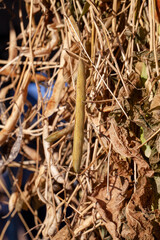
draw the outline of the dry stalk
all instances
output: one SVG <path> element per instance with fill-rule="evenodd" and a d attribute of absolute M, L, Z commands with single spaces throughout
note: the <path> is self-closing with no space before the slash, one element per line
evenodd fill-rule
<path fill-rule="evenodd" d="M 160 39 L 159 35 L 160 11 L 160 5 L 158 0 L 104 1 L 80 1 L 76 0 L 66 1 L 48 1 L 26 0 L 25 5 L 28 16 L 24 19 L 23 12 L 23 6 L 19 0 L 19 12 L 21 32 L 17 37 L 11 21 L 10 28 L 10 38 L 8 46 L 8 60 L 0 59 L 0 113 L 0 142 L 1 150 L 0 155 L 1 173 L 6 175 L 13 180 L 12 189 L 12 194 L 9 194 L 8 184 L 0 179 L 0 201 L 4 202 L 8 200 L 9 214 L 9 220 L 5 223 L 1 233 L 0 239 L 5 239 L 6 230 L 17 213 L 31 239 L 38 239 L 43 238 L 56 240 L 60 238 L 70 240 L 75 238 L 84 239 L 106 239 L 111 238 L 115 240 L 123 238 L 138 239 L 153 238 L 151 231 L 155 221 L 157 226 L 155 203 L 150 205 L 150 196 L 154 196 L 149 183 L 145 187 L 142 180 L 148 179 L 154 174 L 149 167 L 155 168 L 154 159 L 159 165 L 159 84 L 159 51 Z M 31 213 L 35 222 L 30 230 L 25 218 L 21 214 L 22 209 Z M 19 169 L 24 174 L 31 171 L 30 177 L 24 178 L 26 182 L 21 186 L 21 177 L 12 173 L 12 167 Z M 46 209 L 44 220 L 38 218 L 41 205 Z M 148 158 L 143 149 L 144 145 L 149 148 L 154 156 Z M 36 94 L 31 95 L 31 91 L 28 87 L 31 81 L 36 90 Z M 142 143 L 140 128 L 146 137 Z M 60 229 L 62 222 L 67 226 Z M 152 213 L 147 209 L 153 209 Z M 34 101 L 30 100 L 33 95 Z"/>
<path fill-rule="evenodd" d="M 27 88 L 30 81 L 31 76 L 30 71 L 30 69 L 28 69 L 25 74 L 22 86 L 20 90 L 20 94 L 15 102 L 13 106 L 12 112 L 6 123 L 6 124 L 2 130 L 0 132 L 0 146 L 4 143 L 14 128 L 16 124 L 21 112 L 23 111 L 23 107 L 26 99 L 27 93 Z"/>

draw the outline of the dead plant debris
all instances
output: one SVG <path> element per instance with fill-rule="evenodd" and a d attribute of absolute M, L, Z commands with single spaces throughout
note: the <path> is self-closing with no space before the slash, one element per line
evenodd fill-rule
<path fill-rule="evenodd" d="M 160 67 L 160 4 L 158 0 L 95 1 L 85 0 L 56 1 L 48 0 L 25 0 L 18 8 L 20 33 L 15 32 L 14 17 L 10 20 L 8 51 L 8 60 L 0 59 L 0 173 L 0 206 L 1 216 L 0 239 L 10 239 L 8 230 L 17 215 L 22 227 L 14 228 L 18 239 L 49 239 L 53 240 L 62 239 L 68 240 L 75 239 L 109 239 L 117 240 L 122 239 L 133 240 L 138 239 L 145 240 L 160 239 L 160 162 L 159 158 L 160 148 Z M 11 14 L 15 6 L 10 10 L 4 0 L 3 11 Z M 7 203 L 8 211 L 4 207 Z"/>

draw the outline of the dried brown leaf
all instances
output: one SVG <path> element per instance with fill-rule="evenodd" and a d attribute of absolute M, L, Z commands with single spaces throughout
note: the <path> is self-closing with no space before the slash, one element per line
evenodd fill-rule
<path fill-rule="evenodd" d="M 136 238 L 146 240 L 144 239 L 151 240 L 156 239 L 154 238 L 153 229 L 154 224 L 152 221 L 152 214 L 148 214 L 151 212 L 152 198 L 153 193 L 149 178 L 144 177 L 140 177 L 137 182 L 136 190 L 133 194 L 126 208 L 126 212 L 127 226 L 129 227 L 124 226 L 122 230 L 122 235 L 125 239 L 129 235 L 131 240 Z"/>
<path fill-rule="evenodd" d="M 139 170 L 140 175 L 148 174 L 148 176 L 152 176 L 153 175 L 153 171 L 150 170 L 150 166 L 149 165 L 143 158 L 137 149 L 138 147 L 138 142 L 129 140 L 129 136 L 126 129 L 124 127 L 120 126 L 118 126 L 114 118 L 110 119 L 110 128 L 108 129 L 109 137 L 110 135 L 110 140 L 113 146 L 114 151 L 119 154 L 123 157 L 129 158 L 133 158 L 133 159 L 136 163 L 138 167 L 138 172 Z M 132 146 L 134 147 L 129 147 Z"/>
<path fill-rule="evenodd" d="M 119 234 L 120 232 L 121 220 L 120 218 L 123 207 L 124 207 L 127 195 L 127 191 L 129 186 L 129 182 L 127 179 L 119 177 L 115 177 L 111 176 L 109 179 L 109 185 L 110 199 L 107 199 L 107 185 L 106 180 L 96 188 L 91 198 L 92 200 L 93 201 L 98 203 L 97 208 L 98 211 L 104 221 L 104 223 L 109 233 L 110 233 L 114 240 L 118 240 L 120 235 Z"/>

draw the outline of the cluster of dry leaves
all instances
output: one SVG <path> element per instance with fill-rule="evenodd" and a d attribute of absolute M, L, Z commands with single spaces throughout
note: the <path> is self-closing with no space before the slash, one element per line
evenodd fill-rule
<path fill-rule="evenodd" d="M 159 109 L 160 90 L 159 85 L 159 60 L 160 24 L 159 26 L 160 10 L 159 1 L 150 0 L 102 1 L 80 1 L 25 0 L 25 6 L 28 22 L 28 26 L 24 27 L 21 7 L 19 7 L 19 22 L 22 32 L 17 36 L 11 21 L 10 25 L 9 56 L 7 61 L 1 60 L 0 77 L 0 121 L 0 166 L 1 176 L 0 181 L 1 203 L 8 203 L 8 213 L 0 221 L 7 217 L 0 234 L 0 239 L 4 239 L 5 234 L 14 216 L 18 214 L 30 239 L 112 239 L 145 240 L 160 239 L 160 205 L 159 196 L 160 192 L 159 169 L 160 138 Z M 37 103 L 33 105 L 28 99 L 29 92 L 28 87 L 31 83 L 35 83 L 35 89 L 38 93 Z M 31 213 L 34 220 L 33 230 L 29 227 L 22 213 L 24 210 Z M 79 131 L 84 130 L 84 134 L 74 133 L 75 121 L 80 117 L 82 126 Z M 80 61 L 84 66 L 79 72 L 78 79 L 84 81 L 81 87 L 77 87 L 77 71 Z M 7 190 L 4 174 L 9 176 L 12 186 L 11 193 Z M 73 165 L 73 143 L 75 138 L 79 138 L 80 145 L 74 149 L 75 167 Z M 78 105 L 76 96 L 86 95 L 84 101 L 80 100 L 81 106 L 78 111 L 74 111 Z M 38 213 L 41 207 L 45 207 L 45 215 L 42 219 Z M 22 179 L 27 169 L 29 177 L 22 186 Z M 44 97 L 41 92 L 41 84 L 46 90 Z M 12 168 L 18 169 L 15 175 Z"/>

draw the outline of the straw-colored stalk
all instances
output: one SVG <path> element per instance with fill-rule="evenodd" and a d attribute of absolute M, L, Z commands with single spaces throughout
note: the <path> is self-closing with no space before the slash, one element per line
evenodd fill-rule
<path fill-rule="evenodd" d="M 85 68 L 84 63 L 80 58 L 79 62 L 78 71 L 77 81 L 76 98 L 76 102 L 75 121 L 74 135 L 73 144 L 73 155 L 72 153 L 73 161 L 73 168 L 75 172 L 79 172 L 82 155 L 83 144 L 84 134 L 84 127 L 85 109 L 84 103 L 85 99 Z"/>
<path fill-rule="evenodd" d="M 28 84 L 29 84 L 31 77 L 31 73 L 30 75 L 29 69 L 27 70 L 25 74 L 22 89 L 21 87 L 20 93 L 13 106 L 12 112 L 6 123 L 6 124 L 2 130 L 0 132 L 0 146 L 5 143 L 10 133 L 11 133 L 15 126 L 21 113 L 22 113 L 23 107 L 26 100 Z"/>

